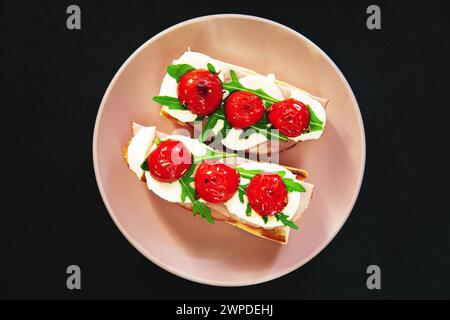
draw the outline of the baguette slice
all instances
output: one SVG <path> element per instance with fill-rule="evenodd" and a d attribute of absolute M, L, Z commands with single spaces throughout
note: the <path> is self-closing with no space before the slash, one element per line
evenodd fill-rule
<path fill-rule="evenodd" d="M 264 228 L 248 222 L 228 212 L 227 208 L 221 203 L 218 204 L 206 202 L 204 204 L 210 208 L 213 218 L 217 221 L 223 221 L 259 237 L 267 239 L 283 244 L 288 242 L 289 231 L 290 227 L 280 226 L 272 228 Z M 292 218 L 293 221 L 298 220 L 300 216 L 308 206 L 311 199 L 314 185 L 304 182 L 308 175 L 306 171 L 301 169 L 285 166 L 285 168 L 295 174 L 297 180 L 302 181 L 302 185 L 305 187 L 306 191 L 301 194 L 300 203 L 297 212 Z M 140 163 L 144 162 L 150 151 L 155 136 L 162 137 L 167 135 L 156 131 L 154 127 L 145 127 L 133 122 L 132 127 L 133 135 L 135 138 L 142 128 L 150 129 L 141 135 L 150 139 L 148 145 L 144 149 L 146 150 L 137 162 Z M 129 162 L 136 162 L 130 159 L 129 154 L 135 143 L 135 139 L 131 139 L 123 148 L 123 157 L 127 165 L 140 181 L 146 183 L 146 179 L 144 174 Z M 242 158 L 231 158 L 234 160 L 225 163 L 232 166 L 253 161 Z M 190 203 L 180 202 L 176 202 L 176 204 L 192 212 L 192 207 Z M 149 136 L 145 136 L 149 132 Z"/>
<path fill-rule="evenodd" d="M 234 70 L 239 79 L 248 76 L 263 76 L 252 70 L 215 59 L 209 57 L 200 53 L 188 51 L 177 60 L 174 60 L 173 63 L 186 63 L 191 59 L 199 66 L 204 61 L 209 61 L 215 65 L 221 76 L 225 82 L 231 81 L 230 70 Z M 292 139 L 290 137 L 288 141 L 277 141 L 273 143 L 269 140 L 247 148 L 239 149 L 233 148 L 228 145 L 216 145 L 215 148 L 224 150 L 226 148 L 233 150 L 242 151 L 247 153 L 262 154 L 269 154 L 275 152 L 281 152 L 295 146 L 298 142 L 303 140 L 318 139 L 323 131 L 304 136 L 306 138 Z M 318 97 L 285 82 L 274 79 L 274 82 L 281 92 L 283 98 L 290 98 L 292 92 L 297 92 L 307 97 L 317 101 L 321 106 L 324 111 L 328 103 L 328 99 Z M 174 116 L 174 112 L 164 105 L 160 110 L 160 115 L 170 120 L 177 125 L 193 127 L 193 122 L 186 122 L 181 120 Z M 160 95 L 166 95 L 167 90 L 163 90 L 164 84 L 170 82 L 170 76 L 166 74 L 161 87 Z M 324 123 L 324 127 L 326 122 L 326 116 L 323 110 Z M 176 96 L 176 92 L 171 91 L 171 96 Z M 240 144 L 244 147 L 244 141 Z M 205 119 L 203 125 L 207 122 Z M 218 64 L 221 68 L 217 68 Z M 188 56 L 192 58 L 185 58 Z"/>

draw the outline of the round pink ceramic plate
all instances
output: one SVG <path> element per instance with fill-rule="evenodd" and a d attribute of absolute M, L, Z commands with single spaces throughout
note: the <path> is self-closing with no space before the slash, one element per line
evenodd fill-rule
<path fill-rule="evenodd" d="M 359 108 L 351 89 L 339 69 L 325 53 L 304 36 L 280 24 L 257 17 L 227 14 L 201 17 L 178 24 L 153 37 L 132 54 L 119 70 L 106 91 L 97 116 L 93 140 L 93 157 L 97 183 L 106 207 L 117 226 L 134 247 L 158 266 L 181 277 L 194 281 L 213 285 L 238 286 L 260 283 L 282 276 L 300 267 L 320 252 L 333 238 L 345 222 L 356 200 L 362 180 L 365 162 L 365 136 Z M 291 232 L 288 245 L 282 245 L 259 238 L 224 223 L 209 224 L 184 210 L 155 196 L 129 171 L 122 158 L 122 149 L 131 136 L 130 123 L 134 121 L 147 125 L 155 125 L 161 131 L 170 133 L 175 125 L 159 115 L 159 106 L 152 102 L 152 96 L 157 95 L 166 67 L 188 48 L 225 61 L 252 69 L 262 74 L 275 73 L 278 78 L 308 91 L 315 95 L 330 99 L 327 109 L 328 120 L 325 132 L 320 140 L 304 142 L 285 152 L 280 157 L 281 163 L 305 169 L 310 173 L 308 180 L 316 186 L 312 202 L 299 221 L 300 230 Z"/>

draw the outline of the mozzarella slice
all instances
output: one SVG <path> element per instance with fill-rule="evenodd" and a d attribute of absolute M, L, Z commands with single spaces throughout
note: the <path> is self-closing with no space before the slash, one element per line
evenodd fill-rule
<path fill-rule="evenodd" d="M 283 100 L 284 98 L 280 89 L 275 82 L 275 75 L 271 74 L 267 76 L 257 75 L 250 75 L 240 78 L 239 81 L 244 87 L 254 90 L 262 89 L 263 90 L 272 97 L 279 100 Z"/>
<path fill-rule="evenodd" d="M 221 62 L 201 53 L 189 51 L 186 51 L 180 58 L 173 61 L 172 64 L 188 64 L 192 66 L 197 69 L 207 69 L 208 63 L 211 63 L 215 68 L 218 75 L 219 79 L 223 81 L 224 77 L 223 73 L 224 67 Z M 178 96 L 177 89 L 178 85 L 175 79 L 168 74 L 166 74 L 164 78 L 161 86 L 159 96 L 165 96 L 176 97 Z M 163 106 L 163 111 L 182 122 L 191 122 L 196 121 L 197 115 L 188 110 L 176 110 L 170 109 L 166 106 Z"/>
<path fill-rule="evenodd" d="M 145 172 L 140 167 L 147 157 L 150 151 L 155 135 L 155 129 L 157 129 L 153 126 L 151 127 L 140 127 L 139 129 L 133 137 L 130 142 L 127 151 L 127 160 L 130 168 L 136 175 L 138 179 L 141 179 Z"/>
<path fill-rule="evenodd" d="M 239 195 L 237 191 L 236 194 L 230 199 L 224 203 L 230 214 L 234 215 L 240 219 L 245 221 L 251 225 L 268 229 L 283 226 L 282 222 L 277 220 L 275 216 L 269 216 L 266 224 L 264 222 L 261 216 L 252 209 L 250 217 L 246 215 L 246 211 L 248 202 L 248 197 L 244 194 L 243 198 L 244 202 L 242 203 L 239 199 Z M 285 171 L 285 178 L 289 178 L 296 179 L 295 175 L 290 171 L 279 165 L 271 163 L 262 163 L 252 162 L 239 165 L 238 167 L 249 170 L 259 169 L 265 172 L 272 172 Z M 288 203 L 282 212 L 292 219 L 299 208 L 300 204 L 301 192 L 288 192 Z M 248 184 L 251 181 L 241 177 L 240 185 Z M 297 182 L 301 183 L 300 181 L 296 180 Z"/>
<path fill-rule="evenodd" d="M 291 97 L 305 104 L 308 104 L 320 120 L 323 121 L 324 127 L 326 122 L 326 113 L 324 108 L 320 102 L 301 92 L 297 90 L 291 90 Z M 322 134 L 323 130 L 316 131 L 305 133 L 293 138 L 289 138 L 295 141 L 302 141 L 314 139 L 318 139 Z"/>
<path fill-rule="evenodd" d="M 240 136 L 244 131 L 243 129 L 231 128 L 227 133 L 226 137 L 222 139 L 221 143 L 227 148 L 233 150 L 239 151 L 249 149 L 262 143 L 267 142 L 267 137 L 257 132 L 252 133 L 245 139 L 241 139 Z"/>

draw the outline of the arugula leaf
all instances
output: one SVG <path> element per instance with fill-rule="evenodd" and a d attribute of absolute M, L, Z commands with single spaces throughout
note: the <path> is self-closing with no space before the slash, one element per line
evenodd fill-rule
<path fill-rule="evenodd" d="M 192 175 L 194 172 L 196 167 L 195 165 L 191 165 L 188 171 L 180 180 L 180 181 L 183 180 L 183 183 L 188 187 L 184 188 L 182 184 L 181 201 L 184 202 L 185 202 L 186 198 L 188 196 L 188 192 L 191 188 L 192 190 L 194 195 L 195 193 L 195 191 L 190 184 L 191 183 L 195 181 L 195 180 L 192 176 Z"/>
<path fill-rule="evenodd" d="M 283 178 L 283 181 L 288 192 L 306 192 L 306 190 L 300 183 L 296 182 L 291 178 Z"/>
<path fill-rule="evenodd" d="M 161 144 L 161 139 L 157 136 L 156 135 L 154 139 L 156 146 L 159 146 L 160 142 Z"/>
<path fill-rule="evenodd" d="M 248 184 L 244 184 L 246 185 L 239 185 L 238 188 L 238 197 L 241 203 L 244 203 L 244 199 L 243 197 L 245 193 L 246 195 L 246 190 L 248 186 Z"/>
<path fill-rule="evenodd" d="M 306 192 L 306 189 L 299 183 L 295 181 L 291 178 L 286 178 L 284 177 L 286 173 L 285 171 L 277 171 L 273 173 L 279 174 L 282 179 L 287 191 L 290 192 Z M 236 169 L 239 173 L 242 178 L 248 179 L 250 180 L 258 174 L 263 172 L 263 170 L 256 169 L 254 170 L 242 169 L 244 168 L 237 167 Z"/>
<path fill-rule="evenodd" d="M 217 160 L 229 157 L 235 157 L 238 155 L 235 153 L 229 153 L 215 152 L 215 151 L 208 148 L 206 150 L 206 154 L 202 156 L 193 156 L 193 161 L 194 163 L 198 163 L 209 160 Z"/>
<path fill-rule="evenodd" d="M 183 75 L 188 72 L 195 69 L 194 67 L 188 64 L 173 64 L 167 67 L 167 73 L 178 82 Z"/>
<path fill-rule="evenodd" d="M 149 171 L 147 159 L 140 165 L 140 168 L 144 171 Z"/>
<path fill-rule="evenodd" d="M 250 203 L 247 203 L 246 212 L 245 211 L 246 216 L 251 216 L 252 211 L 251 208 Z"/>
<path fill-rule="evenodd" d="M 182 190 L 180 197 L 182 202 L 185 202 L 187 196 L 190 200 L 189 193 L 190 190 L 194 195 L 195 193 L 195 191 L 190 184 L 191 183 L 195 181 L 195 179 L 191 177 L 192 178 L 184 179 L 183 178 L 183 183 L 188 187 L 184 188 L 182 184 Z M 179 180 L 181 181 L 181 179 Z M 179 183 L 181 184 L 181 182 Z"/>
<path fill-rule="evenodd" d="M 182 183 L 180 182 L 181 187 L 182 185 L 181 190 L 181 194 L 180 199 L 181 197 L 181 202 L 185 202 L 187 195 L 188 195 L 186 190 L 188 189 L 186 188 L 184 188 Z"/>
<path fill-rule="evenodd" d="M 309 111 L 310 117 L 309 125 L 307 131 L 308 132 L 319 131 L 323 130 L 323 121 L 319 119 L 310 106 L 308 104 L 306 105 Z"/>
<path fill-rule="evenodd" d="M 250 180 L 258 174 L 263 172 L 263 170 L 256 169 L 254 170 L 250 170 L 238 167 L 236 169 L 239 173 L 242 178 L 245 178 Z"/>
<path fill-rule="evenodd" d="M 222 85 L 223 89 L 228 91 L 231 93 L 230 94 L 236 91 L 245 91 L 253 93 L 259 97 L 263 100 L 269 102 L 273 104 L 274 103 L 275 103 L 280 101 L 272 97 L 263 90 L 262 89 L 258 89 L 256 90 L 247 88 L 242 85 L 239 81 L 234 70 L 230 70 L 230 74 L 231 80 L 230 82 L 223 82 Z"/>
<path fill-rule="evenodd" d="M 210 209 L 196 198 L 195 194 L 195 190 L 190 184 L 195 180 L 192 176 L 195 170 L 196 165 L 192 164 L 188 172 L 182 178 L 178 180 L 182 188 L 181 199 L 182 202 L 185 202 L 187 196 L 192 204 L 193 214 L 195 217 L 198 213 L 199 215 L 210 223 L 214 223 L 215 222 L 211 214 Z"/>
<path fill-rule="evenodd" d="M 266 216 L 262 216 L 262 218 L 265 224 L 267 224 L 268 220 L 268 217 Z"/>
<path fill-rule="evenodd" d="M 217 140 L 219 142 L 224 138 L 226 137 L 228 131 L 232 129 L 232 127 L 226 118 L 226 117 L 222 120 L 224 121 L 224 125 L 220 132 L 218 133 L 216 139 L 215 137 L 215 141 Z"/>
<path fill-rule="evenodd" d="M 298 228 L 298 226 L 292 221 L 288 219 L 288 215 L 286 215 L 283 213 L 278 213 L 280 214 L 276 214 L 275 216 L 277 220 L 282 222 L 283 224 L 284 225 L 297 230 Z"/>
<path fill-rule="evenodd" d="M 153 101 L 161 105 L 166 106 L 170 109 L 173 110 L 187 110 L 187 109 L 178 99 L 178 98 L 167 96 L 155 96 L 154 98 L 153 96 Z"/>
<path fill-rule="evenodd" d="M 209 223 L 214 224 L 215 221 L 211 214 L 211 212 L 209 208 L 199 201 L 197 200 L 195 200 L 192 205 L 193 205 L 193 209 L 194 217 L 198 212 L 202 218 L 206 219 Z"/>
<path fill-rule="evenodd" d="M 208 70 L 212 73 L 215 74 L 217 73 L 215 67 L 210 63 L 208 63 L 207 66 Z"/>
<path fill-rule="evenodd" d="M 221 130 L 217 134 L 214 141 L 217 145 L 223 138 L 225 138 L 228 131 L 232 128 L 225 116 L 223 102 L 220 108 L 219 108 L 213 113 L 208 116 L 208 119 L 199 136 L 199 141 L 203 143 L 204 141 L 208 140 L 212 133 L 212 130 L 220 119 L 223 121 L 223 126 Z"/>
<path fill-rule="evenodd" d="M 194 180 L 194 177 L 193 179 L 192 174 L 194 173 L 196 167 L 195 165 L 191 165 L 191 166 L 188 171 L 183 177 L 185 179 L 192 179 Z"/>
<path fill-rule="evenodd" d="M 274 173 L 278 173 L 276 174 L 280 175 L 281 178 L 285 178 L 284 177 L 286 173 L 286 171 L 277 171 Z"/>
<path fill-rule="evenodd" d="M 277 130 L 276 130 L 271 127 L 271 123 L 268 120 L 266 115 L 264 115 L 262 119 L 258 122 L 255 124 L 250 126 L 243 131 L 239 137 L 241 139 L 246 139 L 252 134 L 255 132 L 259 133 L 263 135 L 268 139 L 272 138 L 277 139 L 281 141 L 288 141 L 288 137 Z"/>
<path fill-rule="evenodd" d="M 221 119 L 225 122 L 227 122 L 224 112 L 223 106 L 222 106 L 213 113 L 208 116 L 207 122 L 203 128 L 199 136 L 199 141 L 203 143 L 205 141 L 210 137 L 212 133 L 212 129 L 214 128 L 217 123 L 219 119 Z"/>

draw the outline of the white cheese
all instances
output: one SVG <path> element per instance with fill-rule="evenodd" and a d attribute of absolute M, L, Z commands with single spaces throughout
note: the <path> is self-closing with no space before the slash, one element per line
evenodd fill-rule
<path fill-rule="evenodd" d="M 326 113 L 324 108 L 320 102 L 301 92 L 297 90 L 291 90 L 291 97 L 305 104 L 308 104 L 320 120 L 323 121 L 324 127 L 326 120 Z M 318 131 L 314 131 L 309 133 L 305 133 L 291 139 L 295 141 L 302 141 L 314 139 L 318 139 L 322 134 L 323 130 Z"/>
<path fill-rule="evenodd" d="M 243 204 L 239 199 L 238 191 L 231 199 L 230 199 L 224 203 L 230 214 L 234 215 L 240 219 L 245 221 L 251 225 L 268 229 L 276 227 L 283 226 L 282 222 L 278 221 L 275 216 L 268 217 L 268 221 L 266 225 L 261 216 L 252 209 L 250 217 L 246 215 L 248 199 L 247 195 L 243 195 L 244 200 Z M 285 177 L 295 179 L 295 175 L 290 171 L 279 165 L 271 163 L 264 163 L 252 162 L 239 165 L 238 167 L 245 169 L 259 169 L 268 172 L 273 172 L 282 171 L 286 172 Z M 288 192 L 288 204 L 282 211 L 291 220 L 299 209 L 301 194 L 300 192 Z M 248 184 L 250 181 L 241 177 L 240 185 Z M 297 182 L 301 182 L 297 180 Z"/>
<path fill-rule="evenodd" d="M 240 78 L 239 81 L 244 87 L 255 90 L 261 89 L 263 90 L 272 97 L 278 100 L 283 100 L 284 98 L 280 89 L 275 82 L 275 78 L 273 74 L 267 76 L 257 75 L 250 75 Z"/>
<path fill-rule="evenodd" d="M 221 141 L 224 146 L 229 149 L 238 151 L 243 150 L 249 149 L 262 143 L 267 142 L 267 137 L 257 132 L 251 134 L 245 139 L 240 139 L 240 135 L 245 131 L 243 129 L 231 128 L 227 133 L 226 137 Z M 247 130 L 252 130 L 251 128 Z"/>
<path fill-rule="evenodd" d="M 224 77 L 223 73 L 224 67 L 220 61 L 213 59 L 206 55 L 201 53 L 196 52 L 186 51 L 180 58 L 173 61 L 172 64 L 188 64 L 192 66 L 197 69 L 207 69 L 208 63 L 211 63 L 215 68 L 219 78 L 223 81 Z M 175 79 L 168 74 L 166 74 L 161 85 L 159 96 L 163 96 L 178 97 L 177 90 L 178 85 Z M 193 122 L 198 116 L 188 110 L 170 110 L 167 106 L 163 106 L 163 111 L 182 122 Z"/>
<path fill-rule="evenodd" d="M 148 171 L 146 171 L 145 176 L 147 184 L 148 189 L 153 191 L 157 195 L 162 198 L 170 202 L 181 202 L 181 197 L 182 189 L 179 181 L 169 182 L 161 182 L 154 179 Z M 189 198 L 186 198 L 185 202 L 190 202 Z"/>
<path fill-rule="evenodd" d="M 202 143 L 195 139 L 182 135 L 168 135 L 161 138 L 161 141 L 170 140 L 174 140 L 181 141 L 194 156 L 202 156 L 206 154 L 208 149 L 213 150 L 211 148 Z"/>
<path fill-rule="evenodd" d="M 154 139 L 156 127 L 152 126 L 153 127 L 141 127 L 136 133 L 131 140 L 128 146 L 127 153 L 127 158 L 128 164 L 130 168 L 136 175 L 138 179 L 141 179 L 144 173 L 140 166 L 144 162 L 148 155 Z"/>

